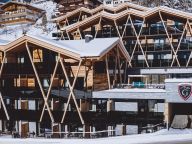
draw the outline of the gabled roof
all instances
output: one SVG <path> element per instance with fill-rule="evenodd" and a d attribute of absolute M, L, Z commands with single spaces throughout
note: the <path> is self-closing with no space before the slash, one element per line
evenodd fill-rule
<path fill-rule="evenodd" d="M 96 20 L 100 19 L 100 17 L 105 18 L 112 21 L 121 19 L 123 17 L 130 15 L 138 17 L 143 19 L 154 18 L 154 15 L 159 15 L 159 12 L 165 16 L 174 18 L 180 20 L 188 20 L 186 19 L 192 20 L 192 14 L 187 12 L 182 12 L 184 11 L 177 10 L 163 6 L 161 6 L 159 7 L 151 8 L 144 12 L 134 9 L 128 9 L 116 14 L 112 14 L 105 11 L 102 11 L 91 16 L 87 18 L 82 21 L 75 23 L 72 25 L 70 25 L 63 29 L 63 30 L 67 30 L 65 31 L 69 32 L 73 31 L 80 27 L 87 27 L 85 26 L 91 24 L 95 21 L 96 23 Z M 157 18 L 156 16 L 155 20 Z"/>
<path fill-rule="evenodd" d="M 124 8 L 129 9 L 136 10 L 142 12 L 148 11 L 148 10 L 152 8 L 149 8 L 145 7 L 130 3 L 123 3 L 121 4 L 116 7 L 110 7 L 105 5 L 101 5 L 97 7 L 94 9 L 90 9 L 82 7 L 78 9 L 68 13 L 67 14 L 54 19 L 52 20 L 58 22 L 70 17 L 71 17 L 78 14 L 78 13 L 80 14 L 82 12 L 87 13 L 91 15 L 93 15 L 99 12 L 106 11 L 111 11 L 112 13 L 116 13 L 121 10 L 126 9 Z"/>
<path fill-rule="evenodd" d="M 57 41 L 52 39 L 40 36 L 29 35 L 25 35 L 12 42 L 7 44 L 4 48 L 3 51 L 8 51 L 17 47 L 17 46 L 27 42 L 30 43 L 43 47 L 70 57 L 75 59 L 79 59 L 84 58 L 84 57 L 89 58 L 89 57 L 94 58 L 94 57 L 98 59 L 103 57 L 106 53 L 112 49 L 113 49 L 117 44 L 121 52 L 127 60 L 128 61 L 130 60 L 129 55 L 124 46 L 119 38 L 102 38 L 94 39 L 89 42 L 86 43 L 85 40 L 70 40 L 66 41 L 60 40 Z"/>

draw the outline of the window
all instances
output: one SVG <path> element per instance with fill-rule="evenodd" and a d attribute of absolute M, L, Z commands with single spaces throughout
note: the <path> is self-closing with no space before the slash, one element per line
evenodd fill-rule
<path fill-rule="evenodd" d="M 34 49 L 33 52 L 33 62 L 43 62 L 43 53 L 42 49 Z"/>

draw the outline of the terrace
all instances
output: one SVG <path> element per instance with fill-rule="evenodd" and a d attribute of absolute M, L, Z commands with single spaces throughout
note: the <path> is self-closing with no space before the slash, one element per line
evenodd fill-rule
<path fill-rule="evenodd" d="M 165 92 L 166 92 L 165 88 L 165 84 L 148 84 L 147 79 L 148 81 L 147 76 L 141 75 L 129 76 L 128 79 L 128 84 L 118 84 L 110 89 L 102 91 L 94 92 L 93 93 L 93 98 L 114 99 L 157 99 L 161 100 L 165 99 Z M 141 80 L 136 81 L 130 80 L 133 78 L 139 78 L 143 80 Z M 143 82 L 144 81 L 146 82 Z"/>

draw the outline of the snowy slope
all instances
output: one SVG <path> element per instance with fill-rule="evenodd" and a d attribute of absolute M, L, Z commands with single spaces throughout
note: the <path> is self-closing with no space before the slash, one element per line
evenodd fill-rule
<path fill-rule="evenodd" d="M 22 24 L 17 25 L 7 26 L 4 28 L 0 28 L 0 39 L 12 41 L 23 35 L 23 32 L 27 32 L 27 34 L 38 35 L 49 37 L 51 38 L 52 36 L 52 32 L 55 31 L 56 31 L 56 26 L 55 24 L 51 22 L 51 16 L 54 15 L 54 11 L 56 8 L 56 3 L 54 3 L 51 1 L 45 1 L 41 3 L 33 3 L 32 5 L 39 8 L 44 9 L 46 12 L 47 20 L 48 22 L 46 28 L 43 26 L 42 25 L 42 18 L 41 18 L 33 25 L 28 24 L 27 26 L 26 24 L 20 25 Z"/>

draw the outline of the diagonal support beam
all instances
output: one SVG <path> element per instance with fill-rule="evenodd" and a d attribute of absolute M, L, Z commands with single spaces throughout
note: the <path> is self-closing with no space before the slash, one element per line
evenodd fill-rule
<path fill-rule="evenodd" d="M 182 34 L 181 37 L 179 41 L 179 43 L 175 52 L 176 52 L 176 56 L 178 52 L 183 38 L 186 30 L 187 30 L 187 25 L 188 25 L 186 21 Z M 176 57 L 174 57 L 172 61 L 171 68 L 173 65 Z"/>
<path fill-rule="evenodd" d="M 141 43 L 139 39 L 141 33 L 144 26 L 145 21 L 145 17 L 143 20 L 143 21 L 139 34 L 137 34 L 136 30 L 131 17 L 130 18 L 131 24 L 135 34 L 137 40 L 135 45 L 134 50 L 134 52 L 137 44 L 138 44 L 144 57 L 145 62 L 148 68 L 149 66 L 149 65 L 145 54 L 141 45 Z M 130 62 L 131 61 L 133 57 L 133 52 L 132 55 Z"/>
<path fill-rule="evenodd" d="M 106 69 L 108 82 L 108 88 L 111 89 L 110 78 L 109 69 L 108 60 L 108 56 L 107 53 L 105 57 Z"/>
<path fill-rule="evenodd" d="M 0 93 L 0 102 L 2 103 L 4 111 L 6 115 L 7 120 L 10 120 L 10 118 L 7 110 L 4 102 L 3 99 L 1 92 Z M 0 70 L 0 78 L 2 75 L 2 73 L 5 61 L 6 57 L 6 52 L 4 52 L 4 56 L 2 62 Z"/>
<path fill-rule="evenodd" d="M 75 77 L 75 79 L 73 81 L 72 86 L 69 80 L 69 77 L 68 77 L 66 69 L 62 59 L 60 59 L 60 62 L 65 76 L 68 84 L 69 85 L 70 93 L 68 99 L 67 104 L 65 108 L 64 113 L 62 118 L 61 123 L 63 123 L 66 115 L 67 109 L 68 108 L 71 97 L 73 98 L 74 102 L 80 118 L 82 125 L 83 125 L 85 124 L 82 116 L 78 105 L 76 99 L 74 92 L 74 87 L 76 83 L 76 82 L 79 72 L 81 66 L 82 60 L 80 60 L 77 71 Z"/>
<path fill-rule="evenodd" d="M 159 15 L 164 28 L 168 39 L 173 53 L 175 58 L 176 58 L 177 63 L 180 68 L 180 64 L 178 58 L 174 49 L 173 45 L 169 36 L 169 34 L 166 27 L 163 19 L 160 11 L 159 10 Z"/>
<path fill-rule="evenodd" d="M 128 23 L 130 18 L 130 14 L 129 13 L 127 20 L 125 24 L 125 28 L 124 29 L 121 37 L 124 37 L 125 32 L 127 28 Z"/>
<path fill-rule="evenodd" d="M 192 37 L 192 30 L 191 26 L 189 22 L 189 20 L 187 20 L 187 22 L 189 29 L 190 34 Z M 192 50 L 191 52 L 187 62 L 186 67 L 188 67 L 191 59 L 192 57 Z"/>
<path fill-rule="evenodd" d="M 48 101 L 50 94 L 54 79 L 54 77 L 55 77 L 58 66 L 60 59 L 60 53 L 56 63 L 53 73 L 51 79 L 50 86 L 49 86 L 46 98 L 46 102 L 48 103 Z M 45 110 L 46 106 L 47 108 L 48 109 L 47 105 L 46 104 L 45 102 L 44 105 L 41 115 L 40 120 L 41 123 Z"/>
<path fill-rule="evenodd" d="M 116 20 L 114 20 L 114 25 L 115 23 L 116 30 L 118 34 L 119 38 L 121 38 L 121 35 L 118 28 Z"/>
<path fill-rule="evenodd" d="M 94 38 L 96 38 L 98 33 L 99 28 L 97 26 L 96 31 Z M 101 27 L 102 15 L 99 20 L 99 24 L 98 22 L 99 27 Z"/>
<path fill-rule="evenodd" d="M 26 42 L 26 47 L 29 57 L 31 63 L 36 77 L 37 81 L 41 91 L 45 104 L 47 107 L 48 112 L 50 116 L 52 122 L 54 122 L 54 119 L 51 112 L 49 105 L 48 105 L 44 90 L 43 89 L 40 79 L 38 74 L 34 63 L 32 57 L 30 50 L 28 46 L 28 42 Z"/>

